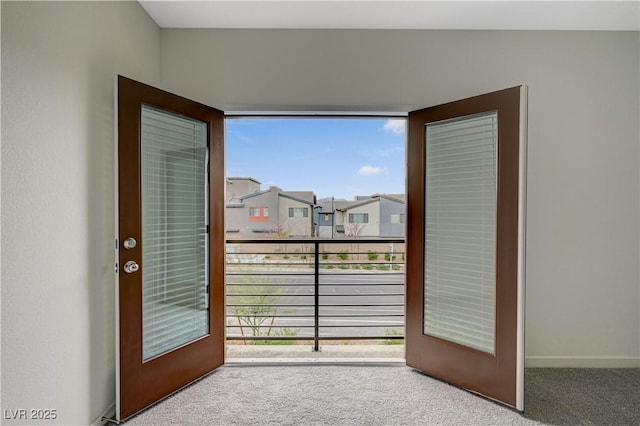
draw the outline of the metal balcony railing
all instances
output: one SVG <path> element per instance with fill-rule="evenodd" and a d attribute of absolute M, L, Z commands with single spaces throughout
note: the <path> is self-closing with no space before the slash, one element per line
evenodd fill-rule
<path fill-rule="evenodd" d="M 226 268 L 227 340 L 251 341 L 298 340 L 312 341 L 314 351 L 318 351 L 320 340 L 341 340 L 364 339 L 390 341 L 404 338 L 404 239 L 287 239 L 265 240 L 227 240 Z"/>

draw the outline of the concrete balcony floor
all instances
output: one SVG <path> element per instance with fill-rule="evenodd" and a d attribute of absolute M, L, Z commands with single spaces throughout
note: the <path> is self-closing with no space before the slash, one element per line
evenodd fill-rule
<path fill-rule="evenodd" d="M 362 344 L 357 342 L 352 344 L 337 344 L 320 342 L 320 352 L 314 352 L 311 344 L 265 345 L 244 344 L 241 342 L 227 343 L 226 363 L 277 362 L 392 362 L 405 363 L 405 349 L 404 344 Z"/>

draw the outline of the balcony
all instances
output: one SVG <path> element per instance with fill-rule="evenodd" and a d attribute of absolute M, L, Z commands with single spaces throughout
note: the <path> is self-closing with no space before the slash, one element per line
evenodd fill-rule
<path fill-rule="evenodd" d="M 227 240 L 226 269 L 226 315 L 228 358 L 302 358 L 306 357 L 335 358 L 404 358 L 404 289 L 405 265 L 404 239 L 288 239 Z"/>

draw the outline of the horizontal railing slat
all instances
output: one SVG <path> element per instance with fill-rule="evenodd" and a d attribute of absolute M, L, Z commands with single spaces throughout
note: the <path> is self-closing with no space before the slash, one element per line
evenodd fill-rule
<path fill-rule="evenodd" d="M 249 341 L 281 340 L 314 342 L 314 350 L 318 350 L 319 340 L 395 340 L 404 338 L 404 300 L 401 304 L 397 298 L 405 298 L 404 285 L 404 238 L 368 238 L 346 239 L 299 238 L 265 239 L 227 240 L 227 269 L 226 273 L 227 299 L 227 339 Z M 345 250 L 348 245 L 356 245 L 356 252 Z M 401 244 L 401 247 L 387 247 L 394 244 Z"/>

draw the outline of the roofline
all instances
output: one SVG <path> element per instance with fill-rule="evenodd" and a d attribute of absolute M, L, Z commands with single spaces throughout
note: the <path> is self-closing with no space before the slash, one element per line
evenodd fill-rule
<path fill-rule="evenodd" d="M 260 195 L 262 195 L 271 192 L 271 189 L 267 189 L 265 190 L 257 191 L 253 193 L 245 195 L 238 197 L 241 200 L 245 200 L 245 199 Z"/>
<path fill-rule="evenodd" d="M 406 204 L 405 201 L 397 198 L 382 194 L 381 194 L 370 197 L 372 198 L 358 202 L 357 202 L 346 207 L 340 208 L 335 210 L 341 211 L 345 211 L 354 208 L 362 206 L 375 202 L 380 201 L 381 197 L 401 204 Z"/>
<path fill-rule="evenodd" d="M 314 206 L 314 203 L 306 200 L 289 195 L 285 193 L 280 189 L 275 187 L 271 187 L 261 191 L 257 191 L 251 194 L 247 194 L 238 198 L 243 201 L 246 199 L 257 196 L 266 194 L 272 192 L 273 189 L 277 189 L 276 190 L 277 195 L 311 206 Z"/>
<path fill-rule="evenodd" d="M 385 194 L 379 194 L 378 197 L 387 199 L 393 201 L 400 202 L 398 203 L 406 204 L 406 201 L 402 199 Z"/>
<path fill-rule="evenodd" d="M 357 202 L 346 207 L 335 209 L 338 211 L 345 211 L 349 209 L 362 206 L 373 203 L 380 200 L 379 199 L 378 197 L 374 197 L 376 198 L 373 198 Z"/>
<path fill-rule="evenodd" d="M 297 197 L 292 196 L 283 192 L 279 192 L 278 195 L 292 200 L 300 202 L 306 204 L 310 206 L 314 206 L 314 203 Z"/>
<path fill-rule="evenodd" d="M 225 178 L 229 181 L 236 180 L 249 180 L 254 182 L 258 184 L 261 184 L 261 182 L 254 178 L 250 177 L 229 177 Z"/>

